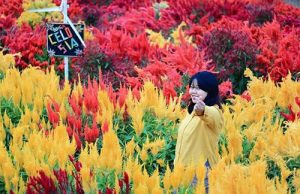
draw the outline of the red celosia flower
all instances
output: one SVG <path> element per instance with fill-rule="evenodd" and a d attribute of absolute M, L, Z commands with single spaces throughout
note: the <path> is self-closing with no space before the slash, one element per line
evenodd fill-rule
<path fill-rule="evenodd" d="M 118 95 L 118 102 L 120 107 L 123 107 L 125 105 L 126 97 L 127 97 L 128 91 L 123 85 L 121 88 L 120 86 L 120 88 L 117 95 Z"/>
<path fill-rule="evenodd" d="M 73 135 L 73 131 L 71 127 L 67 127 L 67 129 L 66 129 L 69 137 L 72 137 Z"/>
<path fill-rule="evenodd" d="M 54 129 L 57 125 L 59 121 L 59 113 L 53 110 L 50 104 L 51 103 L 48 103 L 47 108 L 48 116 L 49 120 L 54 127 Z"/>
<path fill-rule="evenodd" d="M 118 180 L 119 187 L 120 187 L 123 192 L 123 188 L 125 185 L 126 194 L 129 194 L 130 192 L 130 182 L 129 177 L 127 172 L 124 172 L 123 177 L 123 178 Z"/>
<path fill-rule="evenodd" d="M 101 128 L 103 134 L 107 132 L 108 132 L 109 129 L 108 122 L 105 120 Z"/>
<path fill-rule="evenodd" d="M 163 89 L 164 97 L 165 95 L 167 99 L 169 102 L 170 97 L 174 98 L 175 96 L 176 98 L 177 94 L 175 90 L 174 85 L 173 86 L 172 82 L 165 82 L 163 85 Z"/>
<path fill-rule="evenodd" d="M 116 194 L 116 190 L 114 189 L 108 188 L 107 186 L 106 191 L 105 193 L 108 194 Z"/>
<path fill-rule="evenodd" d="M 280 113 L 283 117 L 289 121 L 295 121 L 296 117 L 296 116 L 293 110 L 292 111 L 292 106 L 290 105 L 288 106 L 289 112 L 288 114 L 282 112 Z"/>
<path fill-rule="evenodd" d="M 127 172 L 124 172 L 124 180 L 126 187 L 126 194 L 129 194 L 130 192 L 130 183 L 129 176 Z"/>
<path fill-rule="evenodd" d="M 73 127 L 75 126 L 75 118 L 76 120 L 75 116 L 74 116 L 69 113 L 67 115 L 67 119 L 66 117 L 68 126 Z"/>
<path fill-rule="evenodd" d="M 166 57 L 165 56 L 162 60 L 172 67 L 172 68 L 177 70 L 182 73 L 187 73 L 190 75 L 192 75 L 201 70 L 204 70 L 212 68 L 210 66 L 209 68 L 207 61 L 204 60 L 204 50 L 200 51 L 193 46 L 184 40 L 182 33 L 180 33 L 180 37 L 181 45 L 178 47 L 171 48 L 170 46 L 169 50 L 170 50 Z"/>
<path fill-rule="evenodd" d="M 300 107 L 300 97 L 296 97 L 295 100 L 296 104 Z"/>
<path fill-rule="evenodd" d="M 82 164 L 78 161 L 75 161 L 74 156 L 71 156 L 70 154 L 69 158 L 72 163 L 74 166 L 76 170 L 76 172 L 80 172 L 81 168 L 82 168 Z"/>
<path fill-rule="evenodd" d="M 82 144 L 78 134 L 77 133 L 73 133 L 76 144 L 77 147 L 76 148 L 77 150 L 81 150 L 81 146 Z"/>
<path fill-rule="evenodd" d="M 54 182 L 52 178 L 47 176 L 46 175 L 44 171 L 39 171 L 39 175 L 35 177 L 29 177 L 29 181 L 27 183 L 27 188 L 26 193 L 32 194 L 39 193 L 54 193 L 58 190 L 57 189 Z"/>
<path fill-rule="evenodd" d="M 140 99 L 140 92 L 138 88 L 136 87 L 135 86 L 132 90 L 132 93 L 134 97 L 138 100 Z"/>
<path fill-rule="evenodd" d="M 220 95 L 222 98 L 226 98 L 231 97 L 233 93 L 232 90 L 232 82 L 230 81 L 224 81 L 226 82 L 222 82 L 219 86 L 219 89 Z"/>
<path fill-rule="evenodd" d="M 72 187 L 73 186 L 69 183 L 68 179 L 68 175 L 66 171 L 61 169 L 57 170 L 53 170 L 53 172 L 58 182 L 59 191 L 60 193 L 64 193 L 64 194 L 68 193 L 70 187 L 71 189 Z"/>
<path fill-rule="evenodd" d="M 247 67 L 252 67 L 255 63 L 256 57 L 255 57 L 257 46 L 255 41 L 252 37 L 252 35 L 249 27 L 243 22 L 224 17 L 216 23 L 212 24 L 210 29 L 205 32 L 200 47 L 205 50 L 205 55 L 208 59 L 212 59 L 212 64 L 216 67 L 216 71 L 219 71 L 218 78 L 222 81 L 229 80 L 227 79 L 233 77 L 237 79 L 243 76 L 244 70 Z M 239 82 L 233 82 L 233 89 L 236 90 L 239 86 L 235 84 Z"/>
<path fill-rule="evenodd" d="M 98 84 L 95 82 L 92 84 L 90 80 L 88 82 L 88 86 L 84 88 L 83 89 L 84 100 L 83 101 L 86 108 L 87 108 L 88 114 L 95 114 L 98 110 L 99 106 L 98 99 Z"/>
<path fill-rule="evenodd" d="M 86 125 L 84 129 L 84 136 L 86 141 L 90 143 L 94 143 L 97 139 L 99 136 L 99 128 L 98 130 L 96 122 L 94 122 L 92 128 L 90 128 Z"/>
<path fill-rule="evenodd" d="M 82 109 L 77 100 L 76 96 L 74 95 L 72 95 L 69 99 L 69 103 L 71 106 L 74 112 L 77 116 L 81 116 Z"/>
<path fill-rule="evenodd" d="M 243 98 L 247 100 L 248 102 L 251 101 L 251 97 L 248 91 L 247 90 L 243 92 L 241 96 Z"/>
<path fill-rule="evenodd" d="M 1 36 L 0 39 L 4 46 L 9 48 L 10 53 L 21 53 L 21 57 L 16 57 L 16 66 L 22 68 L 22 69 L 27 68 L 29 64 L 33 66 L 39 67 L 45 70 L 49 65 L 54 65 L 53 61 L 54 62 L 58 62 L 62 60 L 58 58 L 54 58 L 52 61 L 45 52 L 46 52 L 45 48 L 46 44 L 46 39 L 44 38 L 46 34 L 46 29 L 42 26 L 38 25 L 33 28 L 27 24 L 25 24 L 20 27 L 12 28 L 8 31 L 7 30 L 6 36 Z M 51 62 L 49 64 L 48 59 Z"/>

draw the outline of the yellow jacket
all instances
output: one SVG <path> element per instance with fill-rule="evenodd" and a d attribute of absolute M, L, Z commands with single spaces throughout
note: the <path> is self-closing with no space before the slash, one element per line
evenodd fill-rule
<path fill-rule="evenodd" d="M 216 104 L 215 106 L 205 106 L 204 115 L 200 116 L 195 115 L 194 110 L 191 114 L 187 113 L 186 117 L 182 121 L 179 127 L 178 131 L 178 135 L 176 147 L 175 158 L 174 164 L 180 163 L 184 165 L 188 165 L 192 164 L 196 165 L 200 162 L 201 154 L 205 160 L 208 159 L 211 167 L 218 162 L 217 148 L 219 135 L 223 127 L 224 123 L 222 111 L 221 111 Z"/>

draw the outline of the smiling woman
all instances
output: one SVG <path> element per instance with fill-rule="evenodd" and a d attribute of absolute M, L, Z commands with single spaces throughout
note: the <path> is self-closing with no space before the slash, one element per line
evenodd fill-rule
<path fill-rule="evenodd" d="M 179 126 L 174 165 L 183 165 L 186 167 L 193 165 L 205 165 L 206 169 L 206 175 L 204 180 L 206 193 L 208 193 L 208 172 L 210 168 L 218 162 L 217 150 L 217 146 L 219 135 L 223 127 L 223 117 L 219 100 L 218 82 L 214 74 L 206 71 L 199 72 L 192 76 L 189 84 L 190 88 L 189 92 L 191 99 L 186 116 Z M 193 186 L 197 181 L 196 176 L 193 181 Z M 204 161 L 204 164 L 200 163 Z"/>

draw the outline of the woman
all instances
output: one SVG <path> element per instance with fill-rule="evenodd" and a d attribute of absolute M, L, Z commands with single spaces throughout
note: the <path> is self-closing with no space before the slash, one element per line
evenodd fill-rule
<path fill-rule="evenodd" d="M 219 95 L 218 82 L 214 74 L 206 71 L 196 73 L 196 74 L 191 77 L 189 85 L 190 86 L 189 93 L 191 97 L 186 117 L 182 121 L 179 127 L 174 164 L 180 163 L 184 165 L 198 164 L 202 155 L 206 160 L 205 165 L 207 169 L 205 180 L 205 185 L 206 193 L 208 193 L 208 178 L 207 173 L 210 168 L 217 163 L 218 159 L 217 150 L 218 140 L 220 132 L 223 127 L 223 117 L 219 100 Z M 196 179 L 192 182 L 195 183 Z"/>

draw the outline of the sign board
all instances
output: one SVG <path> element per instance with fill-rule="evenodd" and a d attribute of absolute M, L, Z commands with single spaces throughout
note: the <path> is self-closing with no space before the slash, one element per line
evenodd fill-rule
<path fill-rule="evenodd" d="M 76 35 L 74 31 L 69 24 L 59 23 L 48 23 L 46 24 L 47 30 L 47 49 L 49 56 L 79 56 L 83 55 L 84 46 Z M 82 24 L 76 24 L 74 25 L 77 30 L 82 38 L 83 40 L 84 34 L 84 25 Z"/>

